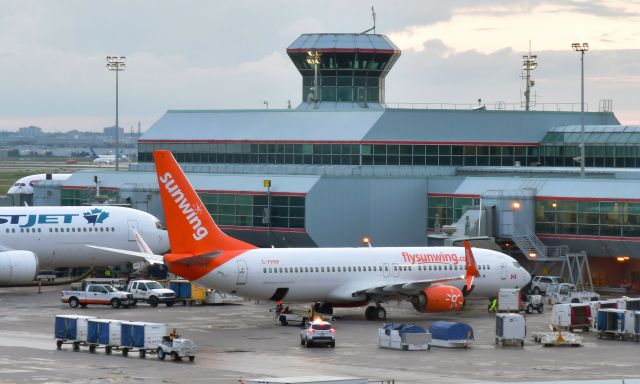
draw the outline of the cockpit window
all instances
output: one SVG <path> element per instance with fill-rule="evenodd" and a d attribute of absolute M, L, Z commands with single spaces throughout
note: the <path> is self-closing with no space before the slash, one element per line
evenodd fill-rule
<path fill-rule="evenodd" d="M 156 228 L 162 230 L 166 230 L 166 227 L 162 222 L 158 221 L 156 223 Z"/>
<path fill-rule="evenodd" d="M 516 269 L 521 268 L 521 266 L 517 261 L 513 261 L 513 265 Z"/>

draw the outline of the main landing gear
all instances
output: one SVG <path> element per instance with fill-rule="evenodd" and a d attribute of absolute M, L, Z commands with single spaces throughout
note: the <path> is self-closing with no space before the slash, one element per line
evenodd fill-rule
<path fill-rule="evenodd" d="M 365 318 L 368 320 L 376 320 L 381 321 L 386 320 L 386 310 L 379 304 L 375 305 L 377 306 L 368 306 L 365 311 Z"/>

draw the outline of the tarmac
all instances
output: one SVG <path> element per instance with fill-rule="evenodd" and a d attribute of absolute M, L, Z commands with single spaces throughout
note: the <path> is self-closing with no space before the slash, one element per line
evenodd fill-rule
<path fill-rule="evenodd" d="M 430 351 L 398 351 L 378 348 L 377 329 L 384 323 L 364 320 L 364 308 L 336 308 L 336 348 L 304 348 L 299 343 L 300 328 L 293 326 L 284 327 L 274 321 L 269 311 L 271 304 L 246 300 L 236 305 L 152 307 L 145 304 L 126 309 L 115 309 L 105 306 L 91 305 L 86 308 L 72 309 L 60 301 L 60 287 L 45 287 L 40 295 L 35 287 L 23 288 L 0 288 L 0 383 L 126 383 L 137 382 L 238 384 L 243 378 L 322 375 L 368 377 L 371 381 L 392 380 L 396 383 L 452 383 L 531 382 L 570 380 L 627 380 L 640 377 L 640 344 L 632 341 L 600 340 L 592 334 L 585 334 L 583 347 L 544 347 L 527 338 L 524 347 L 514 346 L 503 347 L 495 344 L 495 315 L 487 313 L 485 299 L 470 299 L 464 311 L 457 313 L 424 314 L 416 312 L 408 302 L 391 302 L 386 304 L 388 322 L 399 322 L 427 327 L 430 322 L 437 320 L 463 321 L 472 326 L 475 334 L 475 343 L 469 349 L 449 349 L 433 347 Z M 160 361 L 153 354 L 142 360 L 135 352 L 126 357 L 117 352 L 107 356 L 103 349 L 91 354 L 86 347 L 75 353 L 69 345 L 63 345 L 62 350 L 57 350 L 53 336 L 54 318 L 58 314 L 80 314 L 113 319 L 167 323 L 169 327 L 176 327 L 182 336 L 193 340 L 199 346 L 195 362 Z M 550 308 L 546 305 L 544 313 L 527 315 L 527 334 L 547 330 L 550 319 Z"/>

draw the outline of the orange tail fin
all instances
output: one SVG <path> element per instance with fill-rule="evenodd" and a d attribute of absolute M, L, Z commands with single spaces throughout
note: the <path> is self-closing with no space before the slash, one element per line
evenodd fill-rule
<path fill-rule="evenodd" d="M 465 240 L 464 243 L 465 252 L 466 268 L 466 292 L 471 290 L 474 277 L 479 276 L 479 271 L 476 264 L 475 259 L 472 252 L 469 241 Z"/>
<path fill-rule="evenodd" d="M 224 234 L 215 223 L 197 194 L 180 168 L 170 151 L 166 150 L 155 150 L 154 159 L 159 186 L 161 198 L 164 209 L 171 250 L 172 254 L 184 254 L 201 255 L 217 251 L 234 250 L 245 250 L 257 248 L 254 246 Z"/>

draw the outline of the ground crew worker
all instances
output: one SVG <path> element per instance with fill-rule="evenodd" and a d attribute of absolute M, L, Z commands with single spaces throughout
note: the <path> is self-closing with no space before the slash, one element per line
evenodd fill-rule
<path fill-rule="evenodd" d="M 496 312 L 497 310 L 497 298 L 493 298 L 491 301 L 491 303 L 488 309 L 489 312 Z"/>
<path fill-rule="evenodd" d="M 173 328 L 170 334 L 169 335 L 169 340 L 172 341 L 174 340 L 172 339 L 178 338 L 178 336 L 176 328 Z"/>
<path fill-rule="evenodd" d="M 104 272 L 104 277 L 107 278 L 113 277 L 112 276 L 112 272 L 111 267 L 107 267 Z"/>

